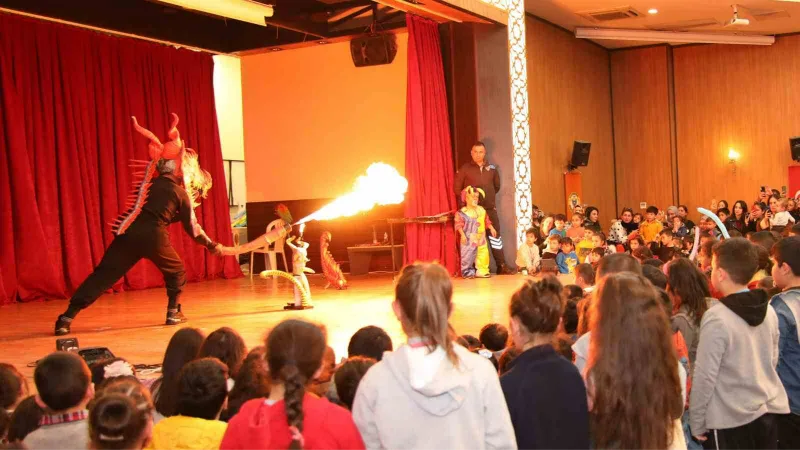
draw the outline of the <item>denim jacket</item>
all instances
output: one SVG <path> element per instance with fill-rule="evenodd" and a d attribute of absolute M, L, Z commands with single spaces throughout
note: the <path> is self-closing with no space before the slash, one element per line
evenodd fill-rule
<path fill-rule="evenodd" d="M 793 414 L 800 414 L 800 340 L 797 327 L 800 316 L 800 287 L 796 287 L 777 294 L 771 300 L 771 304 L 778 315 L 780 335 L 779 344 L 779 359 L 777 371 L 789 398 L 790 409 Z"/>

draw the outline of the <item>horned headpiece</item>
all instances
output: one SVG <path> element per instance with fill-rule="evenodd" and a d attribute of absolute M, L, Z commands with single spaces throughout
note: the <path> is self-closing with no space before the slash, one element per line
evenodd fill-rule
<path fill-rule="evenodd" d="M 467 198 L 477 193 L 485 198 L 486 196 L 485 192 L 480 188 L 473 188 L 472 186 L 468 186 L 461 191 L 461 196 L 462 202 L 466 203 L 467 202 Z"/>
<path fill-rule="evenodd" d="M 177 161 L 175 175 L 182 176 L 182 172 L 181 163 L 186 150 L 177 128 L 179 122 L 179 118 L 175 113 L 171 113 L 172 121 L 168 134 L 169 140 L 166 144 L 162 144 L 153 132 L 139 125 L 135 116 L 132 116 L 133 123 L 136 130 L 150 140 L 148 147 L 151 160 L 157 163 L 161 159 Z"/>

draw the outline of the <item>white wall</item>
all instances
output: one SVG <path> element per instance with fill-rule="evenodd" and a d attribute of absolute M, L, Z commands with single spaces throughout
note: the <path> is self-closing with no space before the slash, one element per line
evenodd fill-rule
<path fill-rule="evenodd" d="M 220 55 L 214 55 L 214 72 L 213 79 L 216 109 L 223 160 L 244 161 L 244 145 L 242 95 L 241 66 L 240 59 L 234 56 Z M 232 179 L 233 183 L 233 197 L 236 203 L 240 205 L 246 204 L 246 187 L 244 163 L 232 163 L 233 171 L 232 178 L 228 172 L 229 164 L 225 162 L 226 179 Z"/>

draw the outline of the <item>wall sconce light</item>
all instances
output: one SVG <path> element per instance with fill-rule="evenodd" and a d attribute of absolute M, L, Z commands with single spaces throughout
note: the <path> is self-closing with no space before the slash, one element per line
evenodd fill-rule
<path fill-rule="evenodd" d="M 737 164 L 737 163 L 741 156 L 739 152 L 732 148 L 729 148 L 728 153 L 728 159 L 734 173 L 736 172 Z"/>

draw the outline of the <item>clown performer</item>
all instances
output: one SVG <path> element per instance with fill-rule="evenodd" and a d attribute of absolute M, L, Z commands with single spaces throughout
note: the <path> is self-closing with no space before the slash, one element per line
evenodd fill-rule
<path fill-rule="evenodd" d="M 462 199 L 466 205 L 455 214 L 455 229 L 460 235 L 461 269 L 461 273 L 464 278 L 472 278 L 476 277 L 489 278 L 489 254 L 486 237 L 486 229 L 490 231 L 492 236 L 496 237 L 497 233 L 484 208 L 478 205 L 480 199 L 479 195 L 485 195 L 482 189 L 468 186 L 461 193 Z"/>
<path fill-rule="evenodd" d="M 303 241 L 301 236 L 295 241 L 296 237 L 293 236 L 286 240 L 286 244 L 291 248 L 293 254 L 292 259 L 292 272 L 295 279 L 302 285 L 310 301 L 310 287 L 305 273 L 315 273 L 313 269 L 306 267 L 306 263 L 310 261 L 307 256 L 308 243 Z M 297 284 L 294 284 L 294 303 L 287 304 L 284 308 L 286 310 L 300 310 L 313 308 L 313 306 L 303 302 L 303 297 Z"/>
<path fill-rule="evenodd" d="M 186 281 L 184 265 L 178 254 L 171 245 L 168 227 L 171 223 L 181 222 L 183 228 L 194 240 L 214 254 L 221 254 L 223 246 L 211 240 L 197 222 L 194 210 L 200 198 L 204 198 L 212 183 L 209 174 L 198 166 L 197 153 L 186 147 L 177 130 L 178 118 L 173 112 L 173 120 L 168 133 L 169 141 L 164 144 L 150 131 L 138 125 L 136 118 L 132 117 L 135 130 L 149 139 L 149 161 L 133 161 L 132 165 L 140 171 L 135 173 L 134 190 L 128 198 L 125 211 L 111 224 L 114 238 L 97 267 L 78 288 L 70 300 L 67 310 L 59 316 L 55 324 L 55 336 L 68 335 L 74 319 L 81 310 L 88 307 L 140 260 L 144 258 L 154 263 L 164 277 L 168 300 L 166 325 L 176 325 L 187 321 L 181 310 L 179 299 Z M 277 240 L 286 234 L 286 228 L 276 229 L 272 240 Z"/>

